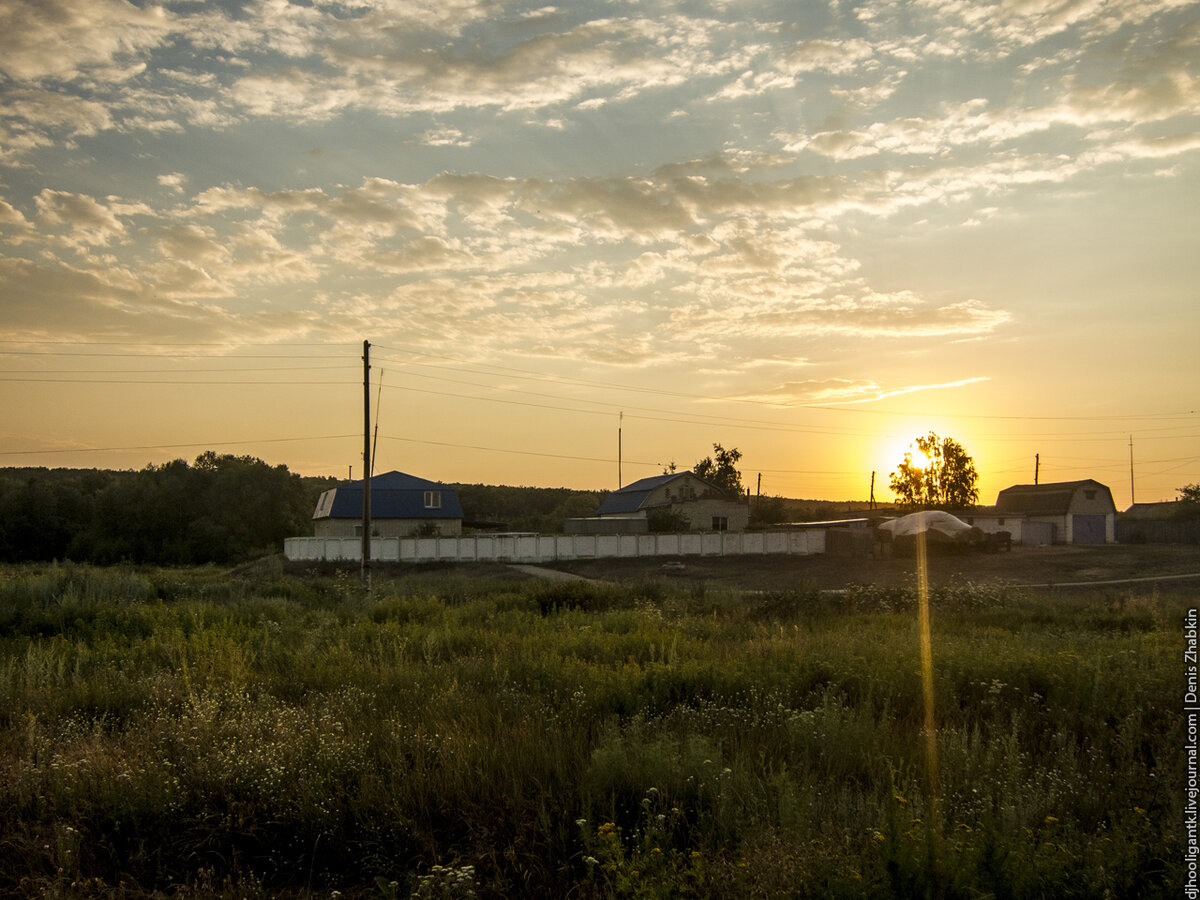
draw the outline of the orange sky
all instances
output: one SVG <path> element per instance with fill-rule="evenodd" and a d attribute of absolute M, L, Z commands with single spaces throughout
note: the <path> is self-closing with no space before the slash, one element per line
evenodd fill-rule
<path fill-rule="evenodd" d="M 976 460 L 984 503 L 1012 483 L 1042 482 L 1094 478 L 1110 486 L 1118 503 L 1172 499 L 1180 486 L 1200 481 L 1200 366 L 1196 362 L 1200 155 L 1199 4 L 1165 0 L 1070 9 L 1054 3 L 896 4 L 587 3 L 555 7 L 475 0 L 435 7 L 377 0 L 349 4 L 173 3 L 142 9 L 118 0 L 64 0 L 53 7 L 20 3 L 0 35 L 0 465 L 136 468 L 210 450 L 258 456 L 310 475 L 361 471 L 362 340 L 371 340 L 381 391 L 378 464 L 435 480 L 616 488 L 619 423 L 624 481 L 697 462 L 717 443 L 742 450 L 745 483 L 788 497 L 866 500 L 874 470 L 879 500 L 909 441 L 931 430 L 958 439 Z"/>

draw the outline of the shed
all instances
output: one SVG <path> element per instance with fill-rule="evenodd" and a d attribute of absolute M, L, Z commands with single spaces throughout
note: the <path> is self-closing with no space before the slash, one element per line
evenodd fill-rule
<path fill-rule="evenodd" d="M 1118 542 L 1135 544 L 1154 543 L 1200 543 L 1200 504 L 1177 501 L 1135 503 L 1117 516 L 1116 533 Z"/>
<path fill-rule="evenodd" d="M 1054 528 L 1053 543 L 1082 544 L 1101 544 L 1115 542 L 1116 507 L 1109 487 L 1091 479 L 1079 481 L 1013 486 L 999 492 L 995 509 L 998 515 L 1023 515 L 1026 523 L 1046 523 Z"/>
<path fill-rule="evenodd" d="M 749 504 L 744 498 L 730 496 L 719 487 L 689 471 L 649 477 L 631 483 L 608 495 L 595 514 L 601 518 L 649 518 L 657 512 L 681 517 L 692 531 L 744 531 L 749 523 Z"/>
<path fill-rule="evenodd" d="M 371 530 L 374 537 L 406 537 L 418 532 L 434 533 L 448 536 L 461 535 L 464 515 L 454 487 L 397 471 L 392 471 L 371 478 Z M 347 481 L 322 493 L 313 515 L 315 536 L 320 537 L 353 537 L 362 535 L 363 481 Z"/>

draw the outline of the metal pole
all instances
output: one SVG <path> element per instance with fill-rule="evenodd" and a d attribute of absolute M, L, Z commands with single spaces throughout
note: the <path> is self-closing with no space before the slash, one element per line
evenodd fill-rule
<path fill-rule="evenodd" d="M 618 442 L 618 490 L 623 486 L 622 467 L 622 438 L 623 410 L 619 415 Z"/>
<path fill-rule="evenodd" d="M 369 384 L 370 360 L 370 342 L 364 339 L 363 346 L 364 427 L 363 469 L 364 473 L 363 484 L 362 519 L 362 553 L 361 574 L 364 590 L 369 593 L 371 585 L 370 566 L 371 546 L 371 459 L 370 401 Z"/>
<path fill-rule="evenodd" d="M 1129 441 L 1130 455 L 1130 479 L 1131 495 L 1130 502 L 1132 506 L 1136 501 L 1134 488 L 1135 484 L 1134 479 L 1134 467 L 1133 444 L 1133 439 L 1131 434 Z"/>

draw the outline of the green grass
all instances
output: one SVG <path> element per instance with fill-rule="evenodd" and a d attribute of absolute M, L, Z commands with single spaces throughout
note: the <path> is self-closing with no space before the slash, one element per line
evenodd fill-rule
<path fill-rule="evenodd" d="M 908 591 L 864 589 L 829 598 L 805 586 L 775 594 L 469 578 L 434 570 L 382 582 L 368 601 L 350 576 L 304 578 L 276 572 L 241 578 L 216 570 L 129 570 L 56 565 L 0 569 L 0 892 L 9 896 L 546 897 L 1148 897 L 1177 895 L 1182 881 L 1182 615 L 1198 598 L 1175 594 L 1037 595 L 983 585 L 958 585 L 932 597 L 939 797 L 928 796 L 915 598 Z"/>

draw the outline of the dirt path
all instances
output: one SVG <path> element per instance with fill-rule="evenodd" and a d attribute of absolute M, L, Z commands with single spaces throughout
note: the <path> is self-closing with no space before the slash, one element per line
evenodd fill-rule
<path fill-rule="evenodd" d="M 1034 586 L 1111 586 L 1158 583 L 1181 590 L 1200 589 L 1200 547 L 1190 545 L 1014 547 L 1011 552 L 934 555 L 929 560 L 930 583 L 997 582 Z M 668 569 L 664 559 L 594 560 L 552 564 L 554 569 L 596 579 L 617 581 L 669 579 L 672 583 L 695 583 L 758 590 L 789 590 L 805 584 L 824 589 L 838 589 L 855 585 L 904 586 L 916 583 L 916 566 L 914 558 L 847 558 L 824 554 L 812 556 L 681 557 Z"/>
<path fill-rule="evenodd" d="M 578 581 L 593 582 L 598 579 L 588 577 L 568 571 L 546 568 L 541 566 L 522 564 L 511 564 L 507 567 L 524 574 L 553 581 Z"/>

